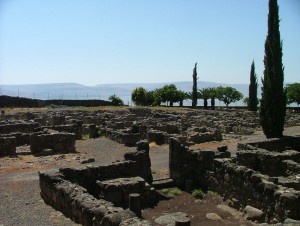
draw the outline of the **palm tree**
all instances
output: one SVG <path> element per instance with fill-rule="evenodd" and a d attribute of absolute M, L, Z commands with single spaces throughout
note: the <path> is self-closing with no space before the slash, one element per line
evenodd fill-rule
<path fill-rule="evenodd" d="M 215 108 L 215 99 L 217 95 L 217 91 L 215 87 L 211 87 L 207 89 L 209 89 L 209 97 L 211 100 L 211 109 L 214 110 Z"/>
<path fill-rule="evenodd" d="M 210 97 L 210 89 L 208 88 L 204 88 L 200 90 L 199 91 L 199 95 L 200 99 L 203 99 L 204 101 L 204 109 L 207 109 L 208 104 L 208 100 Z"/>

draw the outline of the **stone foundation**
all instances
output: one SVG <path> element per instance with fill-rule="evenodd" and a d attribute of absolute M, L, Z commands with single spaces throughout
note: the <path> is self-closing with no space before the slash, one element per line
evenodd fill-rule
<path fill-rule="evenodd" d="M 300 220 L 300 179 L 299 175 L 300 169 L 300 165 L 299 152 L 295 150 L 284 150 L 282 147 L 289 143 L 288 148 L 297 143 L 299 138 L 293 137 L 291 142 L 284 140 L 282 145 L 278 139 L 274 139 L 263 142 L 239 145 L 239 148 L 243 147 L 244 149 L 238 151 L 237 157 L 231 158 L 219 158 L 220 155 L 214 150 L 208 151 L 194 151 L 183 145 L 178 138 L 170 138 L 170 162 L 169 164 L 170 176 L 178 186 L 184 187 L 184 182 L 192 180 L 194 185 L 206 189 L 217 192 L 231 201 L 232 205 L 239 209 L 244 207 L 250 205 L 263 211 L 264 215 L 263 222 L 269 222 L 275 218 L 282 221 L 288 218 Z M 276 144 L 278 153 L 254 147 L 269 147 L 270 149 Z"/>
<path fill-rule="evenodd" d="M 147 199 L 147 195 L 151 190 L 145 181 L 149 179 L 150 175 L 141 175 L 141 167 L 149 169 L 143 172 L 151 172 L 148 162 L 140 162 L 128 160 L 111 164 L 106 166 L 96 165 L 92 165 L 80 168 L 63 168 L 56 170 L 43 171 L 39 172 L 41 196 L 45 202 L 63 213 L 77 223 L 84 225 L 103 225 L 107 226 L 126 225 L 134 225 L 129 223 L 131 222 L 140 226 L 151 226 L 151 222 L 137 218 L 135 214 L 118 206 L 126 205 L 126 200 L 128 195 L 133 192 L 140 192 L 143 197 Z M 134 156 L 145 160 L 149 158 L 149 153 L 145 151 L 138 151 Z M 118 192 L 118 196 L 111 196 L 112 191 Z M 111 200 L 104 200 L 106 198 Z M 116 200 L 119 196 L 120 199 Z"/>
<path fill-rule="evenodd" d="M 250 205 L 261 210 L 265 213 L 265 221 L 268 222 L 275 218 L 282 221 L 287 218 L 300 219 L 300 192 L 294 189 L 281 186 L 272 182 L 272 178 L 244 166 L 241 166 L 234 163 L 229 159 L 214 159 L 214 170 L 207 173 L 207 184 L 209 190 L 215 191 L 229 199 L 234 200 L 236 208 L 245 207 L 246 205 Z"/>
<path fill-rule="evenodd" d="M 7 156 L 15 155 L 16 153 L 16 137 L 0 137 L 0 157 Z"/>
<path fill-rule="evenodd" d="M 76 138 L 75 134 L 71 133 L 62 132 L 60 133 L 56 132 L 58 133 L 54 133 L 48 134 L 49 133 L 43 134 L 35 133 L 31 134 L 30 139 L 30 148 L 32 153 L 37 153 L 41 152 L 46 149 L 51 149 L 55 152 L 59 152 L 64 153 L 74 152 L 76 150 L 75 145 Z"/>

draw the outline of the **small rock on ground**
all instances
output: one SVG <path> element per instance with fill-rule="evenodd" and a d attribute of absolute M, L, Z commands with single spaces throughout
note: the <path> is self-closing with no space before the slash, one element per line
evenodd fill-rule
<path fill-rule="evenodd" d="M 239 216 L 240 212 L 234 209 L 235 208 L 228 207 L 230 206 L 223 204 L 221 204 L 217 206 L 217 208 L 225 212 L 227 212 L 233 216 L 235 216 L 233 217 Z"/>
<path fill-rule="evenodd" d="M 264 216 L 264 212 L 258 209 L 248 205 L 244 208 L 244 218 L 248 220 L 257 221 L 262 221 Z"/>
<path fill-rule="evenodd" d="M 206 216 L 206 218 L 211 220 L 216 221 L 222 220 L 222 219 L 218 214 L 214 213 L 207 213 Z"/>
<path fill-rule="evenodd" d="M 159 218 L 155 219 L 155 222 L 158 224 L 162 225 L 166 225 L 170 226 L 172 225 L 174 226 L 175 224 L 175 219 L 178 218 L 188 218 L 188 215 L 186 213 L 178 212 L 174 212 L 176 213 L 172 213 L 161 216 Z"/>

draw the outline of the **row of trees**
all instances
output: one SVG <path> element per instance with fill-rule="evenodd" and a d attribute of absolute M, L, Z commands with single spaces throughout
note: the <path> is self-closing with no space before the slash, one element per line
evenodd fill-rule
<path fill-rule="evenodd" d="M 132 93 L 132 99 L 135 104 L 139 106 L 157 106 L 162 104 L 160 103 L 165 103 L 168 105 L 173 106 L 174 103 L 179 103 L 179 106 L 183 106 L 183 101 L 189 99 L 193 101 L 194 96 L 190 93 L 179 90 L 177 88 L 174 84 L 171 84 L 155 90 L 153 91 L 148 91 L 142 87 L 137 87 Z M 205 88 L 201 89 L 196 92 L 196 99 L 203 99 L 204 103 L 203 109 L 208 109 L 208 101 L 210 100 L 211 109 L 214 109 L 215 105 L 215 100 L 217 99 L 224 102 L 227 107 L 231 103 L 241 100 L 243 97 L 243 95 L 235 89 L 231 87 L 224 87 L 221 86 L 217 87 L 213 87 Z M 258 105 L 260 101 L 257 97 L 257 89 L 258 85 L 257 81 L 257 77 L 255 73 L 254 61 L 251 66 L 249 92 L 249 97 L 244 98 L 244 103 L 248 106 L 248 110 L 253 111 L 258 111 Z M 286 90 L 286 96 L 288 104 L 295 103 L 300 104 L 300 83 L 295 83 L 287 85 Z M 114 94 L 107 99 L 112 102 L 112 104 L 116 106 L 121 106 L 125 104 L 122 99 Z"/>
<path fill-rule="evenodd" d="M 286 88 L 283 87 L 284 83 L 284 68 L 282 62 L 282 42 L 279 29 L 279 8 L 276 0 L 269 0 L 268 29 L 267 37 L 265 42 L 264 71 L 264 76 L 262 79 L 262 92 L 259 111 L 260 121 L 263 131 L 267 138 L 282 137 L 284 128 L 284 124 L 286 112 L 286 104 L 293 102 L 300 103 L 299 97 L 300 95 L 300 83 L 295 83 L 290 85 Z M 207 108 L 207 100 L 211 98 L 211 106 L 214 107 L 214 100 L 216 98 L 224 102 L 227 106 L 232 102 L 242 99 L 244 96 L 232 87 L 222 87 L 203 89 L 199 91 L 197 88 L 197 62 L 193 70 L 193 88 L 191 93 L 186 93 L 176 89 L 176 85 L 167 85 L 159 89 L 152 91 L 148 91 L 141 87 L 136 88 L 132 93 L 132 100 L 137 105 L 159 105 L 163 102 L 169 102 L 171 107 L 175 101 L 181 104 L 186 97 L 192 99 L 192 106 L 196 108 L 198 98 L 204 99 L 204 108 Z M 249 111 L 257 111 L 258 100 L 257 97 L 257 77 L 255 73 L 254 61 L 251 66 L 250 76 L 249 95 L 247 102 Z"/>
<path fill-rule="evenodd" d="M 139 87 L 132 91 L 132 100 L 136 105 L 141 106 L 157 106 L 162 104 L 160 103 L 165 103 L 170 106 L 173 106 L 174 103 L 179 103 L 179 106 L 183 106 L 183 101 L 189 99 L 193 101 L 194 97 L 192 93 L 185 92 L 177 89 L 177 87 L 173 84 L 171 84 L 155 90 L 153 91 L 148 91 L 142 87 Z M 203 108 L 206 109 L 208 108 L 208 102 L 210 99 L 210 105 L 211 109 L 215 109 L 215 100 L 217 99 L 224 102 L 226 106 L 237 101 L 241 100 L 243 96 L 240 92 L 235 89 L 231 87 L 224 87 L 220 86 L 218 87 L 213 87 L 205 88 L 201 89 L 196 92 L 196 99 L 202 99 L 204 102 Z M 257 97 L 257 89 L 258 85 L 257 81 L 257 77 L 255 73 L 255 66 L 253 61 L 251 66 L 249 92 L 249 97 L 244 98 L 244 103 L 248 106 L 248 110 L 253 111 L 258 111 L 258 105 L 260 101 Z M 300 104 L 300 83 L 295 83 L 287 85 L 286 90 L 286 96 L 288 104 L 295 103 Z M 112 104 L 116 106 L 121 106 L 125 104 L 122 99 L 114 94 L 107 99 L 112 102 Z"/>
<path fill-rule="evenodd" d="M 231 103 L 241 100 L 243 97 L 242 93 L 241 93 L 234 88 L 230 87 L 224 87 L 220 86 L 218 87 L 204 88 L 196 91 L 196 101 L 195 98 L 195 92 L 190 93 L 179 90 L 177 88 L 174 84 L 169 84 L 171 85 L 166 85 L 161 88 L 156 89 L 153 91 L 148 91 L 142 87 L 137 87 L 132 91 L 131 98 L 135 105 L 142 106 L 159 106 L 163 103 L 166 103 L 167 106 L 173 106 L 174 103 L 179 103 L 179 106 L 183 106 L 183 101 L 190 99 L 192 100 L 192 105 L 196 103 L 198 99 L 204 99 L 204 109 L 208 109 L 208 100 L 211 99 L 211 108 L 214 109 L 215 105 L 215 99 L 217 99 L 224 102 L 227 107 Z"/>

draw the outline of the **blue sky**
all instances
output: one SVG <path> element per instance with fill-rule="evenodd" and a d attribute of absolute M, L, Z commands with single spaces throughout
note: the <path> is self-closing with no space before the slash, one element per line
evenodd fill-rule
<path fill-rule="evenodd" d="M 116 83 L 145 83 L 187 81 L 191 81 L 194 63 L 198 61 L 198 76 L 200 81 L 220 82 L 233 84 L 242 83 L 248 83 L 251 63 L 254 58 L 256 66 L 256 72 L 259 78 L 263 75 L 264 44 L 267 32 L 268 0 L 262 0 L 103 0 L 0 0 L 0 84 L 30 84 L 72 82 L 89 85 Z M 280 28 L 283 41 L 283 61 L 285 68 L 285 82 L 299 82 L 300 63 L 300 0 L 278 0 L 281 21 Z"/>

